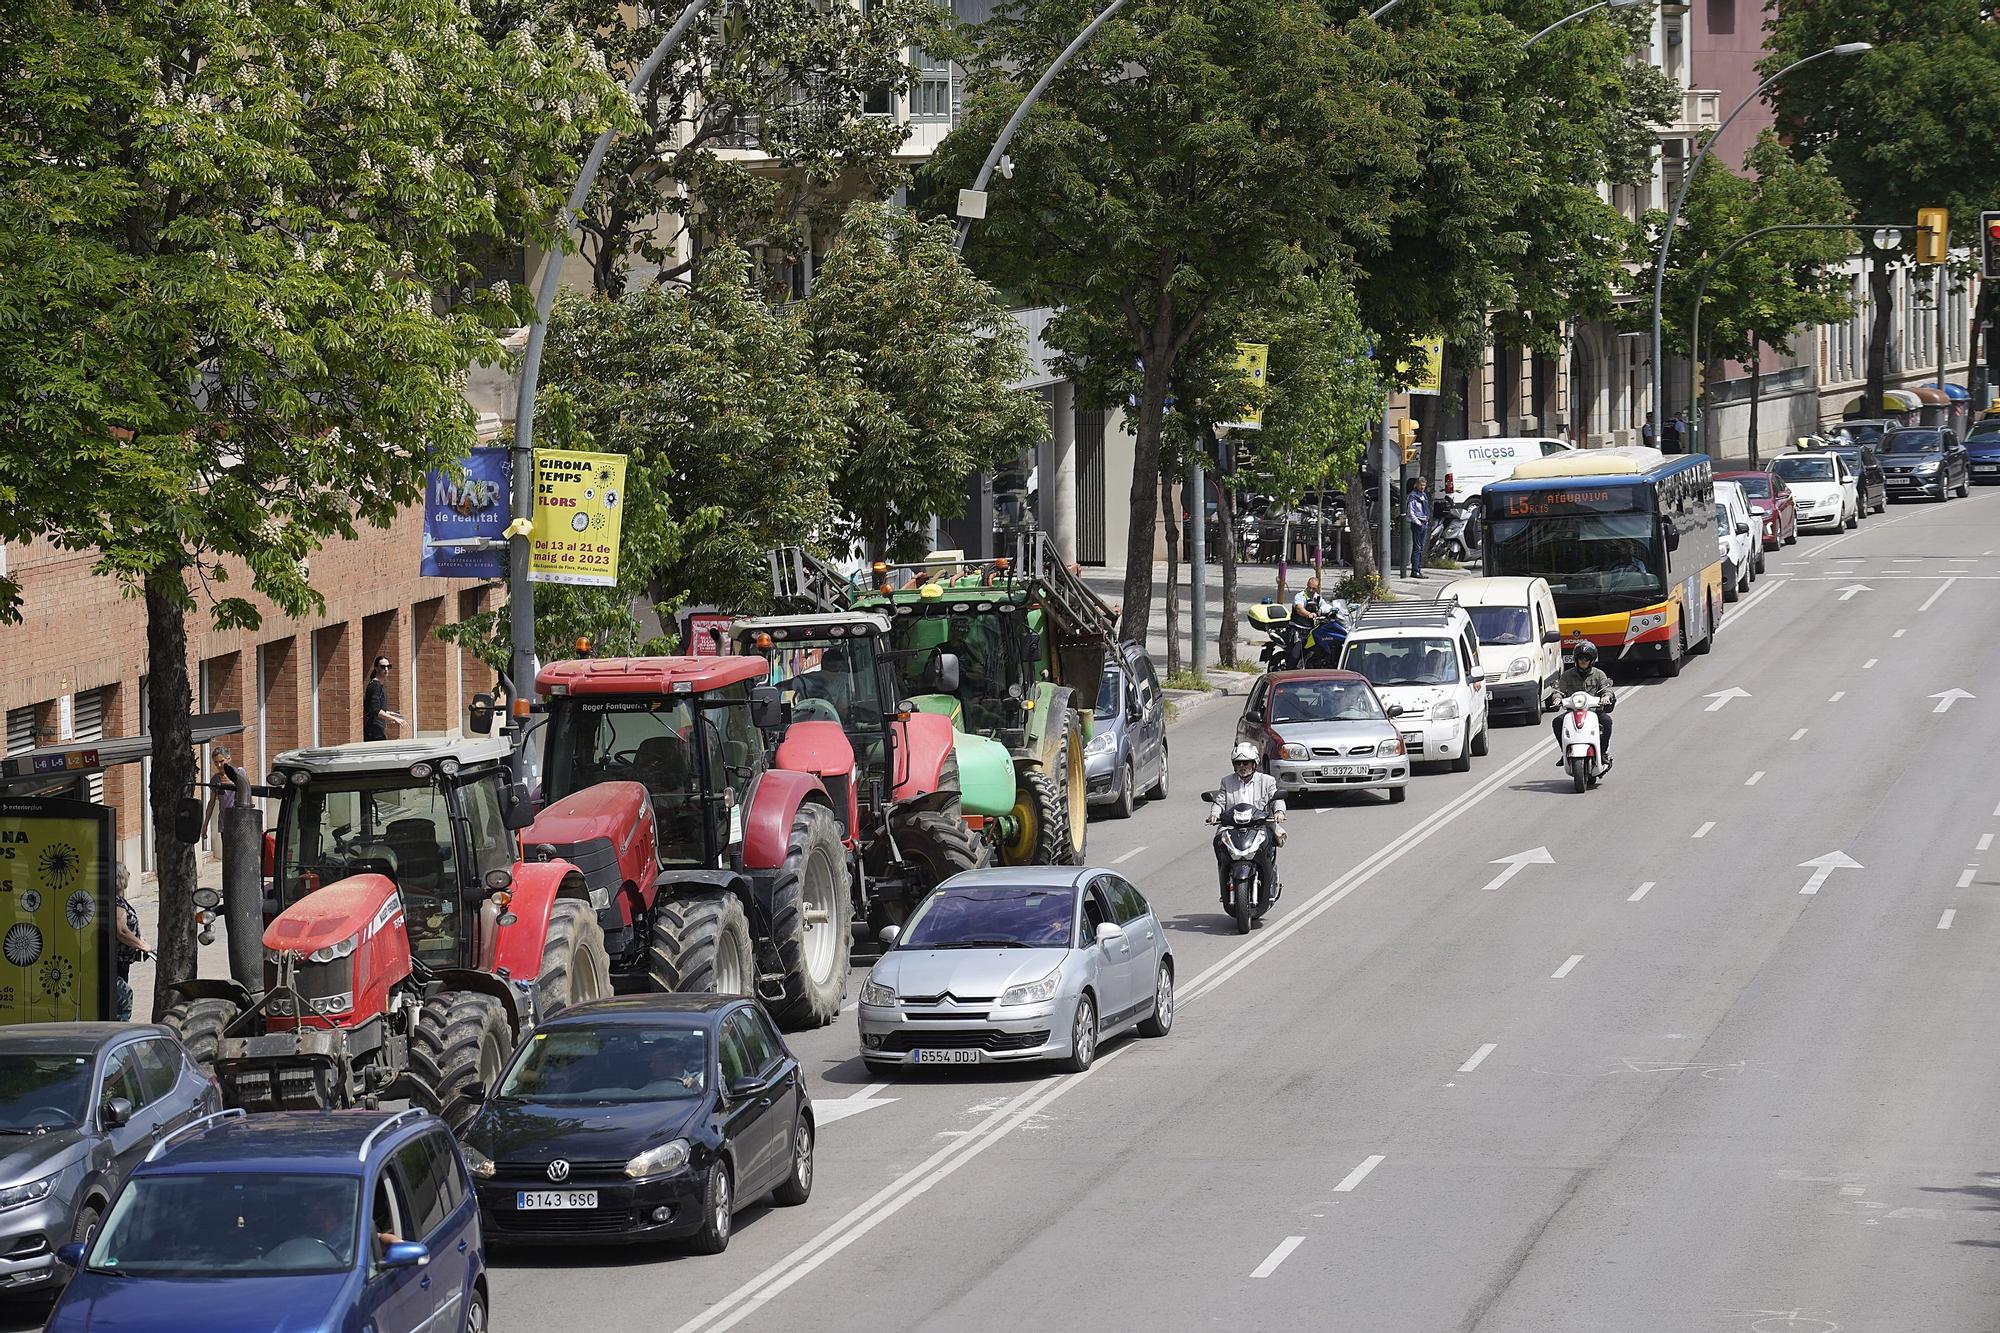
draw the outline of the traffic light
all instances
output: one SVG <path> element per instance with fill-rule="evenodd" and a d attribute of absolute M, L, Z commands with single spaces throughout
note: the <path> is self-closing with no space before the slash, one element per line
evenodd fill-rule
<path fill-rule="evenodd" d="M 1935 207 L 1927 207 L 1918 209 L 1915 248 L 1915 263 L 1935 266 L 1948 261 L 1949 231 L 1948 209 Z"/>
<path fill-rule="evenodd" d="M 1417 439 L 1417 424 L 1409 418 L 1398 418 L 1395 423 L 1396 439 L 1401 448 L 1403 464 L 1409 464 L 1415 460 L 1418 446 Z"/>
<path fill-rule="evenodd" d="M 2000 211 L 1986 211 L 1981 214 L 1981 275 L 1988 280 L 2000 280 Z"/>

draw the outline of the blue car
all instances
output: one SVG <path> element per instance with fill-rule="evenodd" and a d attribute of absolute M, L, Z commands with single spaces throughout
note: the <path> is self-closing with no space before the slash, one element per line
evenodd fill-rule
<path fill-rule="evenodd" d="M 159 1333 L 304 1333 L 485 1333 L 488 1295 L 477 1204 L 459 1152 L 443 1122 L 421 1110 L 278 1113 L 251 1117 L 236 1109 L 211 1115 L 162 1137 L 132 1171 L 93 1238 L 58 1250 L 58 1259 L 77 1269 L 45 1325 L 51 1331 L 141 1327 Z"/>

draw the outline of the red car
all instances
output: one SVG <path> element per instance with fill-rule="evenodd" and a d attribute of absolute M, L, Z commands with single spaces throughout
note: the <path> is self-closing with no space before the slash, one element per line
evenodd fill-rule
<path fill-rule="evenodd" d="M 1716 473 L 1715 481 L 1731 480 L 1741 484 L 1752 509 L 1762 522 L 1762 544 L 1765 551 L 1777 550 L 1780 545 L 1796 544 L 1798 538 L 1798 515 L 1795 501 L 1787 484 L 1771 473 L 1759 471 Z"/>

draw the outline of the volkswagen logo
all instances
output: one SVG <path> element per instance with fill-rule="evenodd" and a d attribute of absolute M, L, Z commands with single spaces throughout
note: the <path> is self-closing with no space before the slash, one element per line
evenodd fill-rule
<path fill-rule="evenodd" d="M 570 1175 L 571 1165 L 566 1159 L 556 1159 L 547 1166 L 547 1176 L 553 1182 L 559 1183 L 565 1181 Z"/>

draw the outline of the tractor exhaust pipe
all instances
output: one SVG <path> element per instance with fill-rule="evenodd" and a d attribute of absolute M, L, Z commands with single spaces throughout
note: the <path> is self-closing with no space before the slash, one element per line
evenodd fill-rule
<path fill-rule="evenodd" d="M 264 977 L 263 959 L 262 814 L 253 799 L 249 777 L 241 768 L 228 764 L 224 768 L 235 790 L 234 807 L 221 811 L 223 904 L 231 978 L 254 998 L 262 994 Z"/>

